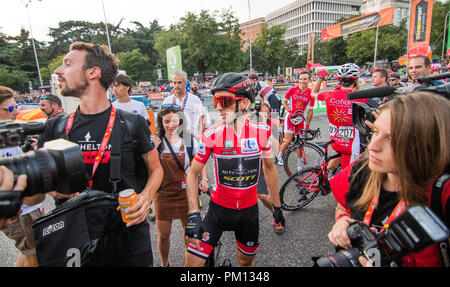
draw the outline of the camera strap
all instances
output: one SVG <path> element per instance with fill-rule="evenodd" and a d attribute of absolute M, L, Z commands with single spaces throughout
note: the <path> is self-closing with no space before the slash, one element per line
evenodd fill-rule
<path fill-rule="evenodd" d="M 397 217 L 406 209 L 406 205 L 404 201 L 400 200 L 396 206 L 386 222 L 383 226 L 380 232 L 387 228 L 393 220 Z M 373 214 L 374 211 L 378 204 L 379 192 L 378 195 L 373 198 L 365 215 L 363 221 L 363 223 L 367 225 L 368 226 L 370 226 L 371 221 Z"/>
<path fill-rule="evenodd" d="M 112 106 L 110 115 L 105 133 L 99 149 L 95 158 L 95 161 L 93 166 L 92 175 L 90 176 L 89 183 L 89 187 L 92 188 L 93 184 L 93 177 L 102 159 L 110 138 L 111 137 L 112 129 L 113 129 L 116 116 L 116 107 Z M 72 113 L 68 119 L 66 126 L 66 134 L 68 138 L 69 134 L 69 133 L 73 125 L 76 113 L 76 112 Z"/>
<path fill-rule="evenodd" d="M 442 196 L 444 187 L 450 179 L 450 174 L 444 174 L 434 183 L 431 191 L 430 202 L 430 208 L 448 227 L 449 222 L 446 221 L 444 209 L 444 204 Z M 450 247 L 447 239 L 438 244 L 438 247 L 441 258 L 442 263 L 444 267 L 450 267 Z"/>

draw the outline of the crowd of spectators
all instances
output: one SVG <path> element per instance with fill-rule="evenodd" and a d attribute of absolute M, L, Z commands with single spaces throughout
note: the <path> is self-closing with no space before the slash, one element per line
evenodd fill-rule
<path fill-rule="evenodd" d="M 39 91 L 33 91 L 32 93 L 26 92 L 28 93 L 24 93 L 16 92 L 16 95 L 14 96 L 15 100 L 19 105 L 22 104 L 38 104 L 42 95 L 43 94 Z"/>

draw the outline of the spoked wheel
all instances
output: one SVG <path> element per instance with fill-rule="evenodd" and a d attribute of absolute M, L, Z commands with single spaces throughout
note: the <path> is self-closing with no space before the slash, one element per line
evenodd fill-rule
<path fill-rule="evenodd" d="M 308 168 L 298 172 L 293 175 L 285 182 L 281 188 L 280 193 L 280 198 L 283 209 L 291 211 L 300 209 L 308 204 L 319 194 L 320 190 L 320 184 L 322 175 L 318 168 Z"/>
<path fill-rule="evenodd" d="M 283 156 L 283 163 L 284 169 L 287 175 L 290 176 L 299 171 L 318 166 L 322 163 L 325 157 L 325 153 L 320 147 L 316 145 L 311 143 L 305 142 L 303 145 L 298 147 L 294 146 L 290 146 L 286 151 Z"/>

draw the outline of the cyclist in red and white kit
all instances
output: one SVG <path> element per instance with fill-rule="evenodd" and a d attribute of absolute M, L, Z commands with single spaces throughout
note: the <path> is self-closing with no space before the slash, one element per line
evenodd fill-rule
<path fill-rule="evenodd" d="M 286 116 L 284 127 L 285 137 L 278 154 L 277 159 L 279 165 L 283 165 L 282 154 L 292 141 L 294 134 L 301 134 L 300 130 L 305 128 L 305 112 L 307 109 L 306 126 L 308 130 L 313 116 L 313 110 L 315 99 L 312 95 L 312 91 L 308 86 L 310 82 L 310 74 L 306 71 L 302 71 L 299 76 L 299 86 L 290 88 L 286 94 L 283 103 L 284 108 L 288 112 Z M 296 117 L 301 122 L 296 125 L 291 122 L 291 117 Z M 297 153 L 300 160 L 301 157 L 299 149 Z"/>
<path fill-rule="evenodd" d="M 189 221 L 186 227 L 186 235 L 190 243 L 187 249 L 185 266 L 204 266 L 206 260 L 217 244 L 223 231 L 234 231 L 238 250 L 237 255 L 239 266 L 252 266 L 259 246 L 259 227 L 257 187 L 261 163 L 265 177 L 272 179 L 266 183 L 274 206 L 273 216 L 276 222 L 284 224 L 284 219 L 281 209 L 281 205 L 278 193 L 278 177 L 277 170 L 273 162 L 271 152 L 272 147 L 270 126 L 261 122 L 250 120 L 251 114 L 247 113 L 255 99 L 252 85 L 246 76 L 238 73 L 226 73 L 215 80 L 211 89 L 215 105 L 221 116 L 222 122 L 208 129 L 203 133 L 202 140 L 187 177 L 187 192 L 189 212 Z M 198 204 L 198 175 L 211 156 L 214 164 L 215 185 L 206 214 L 201 219 Z"/>
<path fill-rule="evenodd" d="M 352 125 L 352 104 L 354 101 L 363 102 L 367 102 L 367 99 L 357 100 L 347 100 L 347 93 L 359 90 L 359 79 L 360 69 L 356 64 L 348 63 L 339 67 L 337 73 L 340 83 L 333 91 L 329 91 L 323 92 L 317 95 L 317 99 L 326 102 L 328 121 L 329 119 L 329 128 L 330 140 L 335 140 L 331 146 L 335 151 L 341 154 L 341 168 L 343 169 L 351 162 L 359 158 L 360 150 L 360 142 L 359 131 Z M 338 165 L 339 159 L 330 161 L 328 167 L 331 171 Z M 323 70 L 319 74 L 318 84 L 315 85 L 320 85 L 327 71 Z"/>
<path fill-rule="evenodd" d="M 280 97 L 272 86 L 267 83 L 263 81 L 259 81 L 256 73 L 251 73 L 247 75 L 254 87 L 255 91 L 255 99 L 259 94 L 262 101 L 270 104 L 270 110 L 272 114 L 272 118 L 277 119 L 277 114 L 281 113 L 280 112 L 281 106 L 281 101 Z"/>

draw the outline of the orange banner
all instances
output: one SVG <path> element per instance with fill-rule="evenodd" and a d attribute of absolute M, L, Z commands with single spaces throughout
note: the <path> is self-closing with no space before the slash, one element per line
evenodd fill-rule
<path fill-rule="evenodd" d="M 412 0 L 411 5 L 410 25 L 409 30 L 409 37 L 408 58 L 412 57 L 416 55 L 428 55 L 431 49 L 429 44 L 430 40 L 431 26 L 432 20 L 433 0 Z"/>
<path fill-rule="evenodd" d="M 380 26 L 392 24 L 393 22 L 394 11 L 394 7 L 390 7 L 385 9 L 384 9 L 351 19 L 325 28 L 321 30 L 322 36 L 322 42 L 335 38 L 350 34 L 361 31 Z"/>

